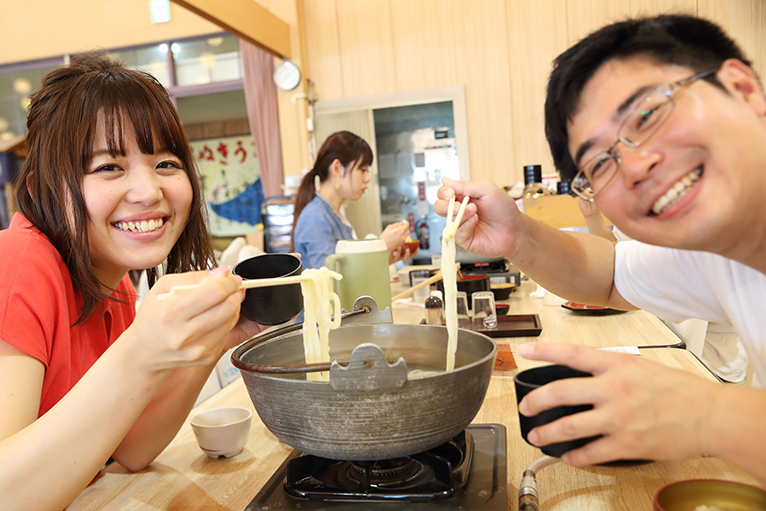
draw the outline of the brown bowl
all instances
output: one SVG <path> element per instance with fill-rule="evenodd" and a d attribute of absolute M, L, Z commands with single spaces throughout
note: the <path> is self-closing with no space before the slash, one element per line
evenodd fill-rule
<path fill-rule="evenodd" d="M 496 301 L 508 299 L 510 295 L 517 286 L 516 284 L 508 283 L 490 283 L 490 289 L 493 293 Z"/>
<path fill-rule="evenodd" d="M 410 242 L 405 242 L 402 246 L 400 250 L 403 255 L 407 249 L 411 250 L 410 251 L 413 255 L 415 252 L 419 247 L 419 241 L 414 241 Z"/>
<path fill-rule="evenodd" d="M 694 510 L 699 507 L 706 506 L 710 509 L 724 509 L 728 511 L 766 509 L 766 491 L 756 487 L 731 481 L 698 479 L 681 481 L 669 484 L 661 489 L 655 496 L 654 505 L 654 511 L 679 511 Z"/>

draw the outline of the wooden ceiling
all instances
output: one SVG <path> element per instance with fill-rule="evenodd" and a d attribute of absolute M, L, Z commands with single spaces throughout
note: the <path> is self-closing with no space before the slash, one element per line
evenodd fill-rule
<path fill-rule="evenodd" d="M 220 27 L 226 31 L 259 47 L 275 56 L 285 59 L 291 59 L 290 37 L 288 24 L 284 22 L 254 0 L 171 0 L 175 3 L 195 13 Z"/>

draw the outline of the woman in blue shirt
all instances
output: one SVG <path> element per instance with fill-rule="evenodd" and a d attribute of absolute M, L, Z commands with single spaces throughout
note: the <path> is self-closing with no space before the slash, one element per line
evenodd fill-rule
<path fill-rule="evenodd" d="M 341 213 L 341 207 L 346 200 L 359 200 L 370 182 L 369 167 L 373 161 L 372 149 L 364 139 L 348 131 L 340 131 L 329 136 L 322 145 L 313 168 L 303 179 L 297 194 L 294 213 L 293 244 L 294 251 L 301 254 L 304 268 L 318 268 L 324 265 L 326 257 L 334 252 L 337 241 L 357 238 L 352 226 Z M 409 231 L 408 221 L 388 225 L 381 235 L 387 245 L 390 264 L 413 256 L 408 249 L 402 248 Z"/>

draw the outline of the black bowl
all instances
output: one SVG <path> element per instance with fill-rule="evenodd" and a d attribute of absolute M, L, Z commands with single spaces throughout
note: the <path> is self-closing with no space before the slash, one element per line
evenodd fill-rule
<path fill-rule="evenodd" d="M 490 284 L 490 289 L 493 293 L 496 301 L 504 300 L 508 299 L 510 295 L 514 290 L 517 286 L 516 284 L 506 283 L 496 283 Z"/>
<path fill-rule="evenodd" d="M 548 365 L 530 369 L 517 373 L 514 379 L 517 400 L 517 404 L 521 402 L 524 396 L 533 390 L 553 381 L 569 378 L 586 377 L 592 377 L 592 374 L 584 372 L 562 365 Z M 535 416 L 529 417 L 519 414 L 519 420 L 522 437 L 528 442 L 528 433 L 534 428 L 554 421 L 565 416 L 593 409 L 593 405 L 579 405 L 577 406 L 561 406 L 544 411 Z M 559 457 L 568 451 L 581 447 L 599 437 L 598 436 L 545 445 L 540 448 L 544 454 Z"/>
<path fill-rule="evenodd" d="M 263 325 L 277 325 L 287 322 L 297 315 L 303 309 L 303 299 L 300 284 L 292 284 L 248 289 L 244 300 L 241 305 L 241 313 L 245 318 Z M 233 273 L 240 276 L 245 280 L 269 278 L 275 278 L 300 275 L 302 271 L 301 259 L 290 254 L 276 253 L 259 255 L 240 262 L 233 268 Z"/>
<path fill-rule="evenodd" d="M 495 307 L 496 311 L 497 316 L 507 315 L 509 311 L 510 305 L 508 304 L 502 304 L 496 303 Z"/>
<path fill-rule="evenodd" d="M 474 292 L 483 291 L 490 291 L 489 279 L 486 275 L 472 274 L 465 274 L 462 279 L 457 281 L 457 291 L 466 291 L 469 311 L 472 307 L 472 301 L 471 297 Z M 444 288 L 443 281 L 439 280 L 436 284 L 438 290 L 442 292 L 444 297 Z"/>

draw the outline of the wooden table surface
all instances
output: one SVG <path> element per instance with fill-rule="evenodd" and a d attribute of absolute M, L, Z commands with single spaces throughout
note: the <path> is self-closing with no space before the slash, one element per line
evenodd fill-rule
<path fill-rule="evenodd" d="M 292 450 L 273 436 L 254 414 L 249 440 L 244 452 L 232 458 L 210 459 L 200 450 L 187 420 L 174 440 L 146 471 L 131 473 L 113 463 L 69 506 L 68 511 L 103 510 L 242 511 Z M 655 462 L 631 467 L 599 467 L 573 468 L 560 462 L 540 470 L 537 476 L 541 510 L 651 510 L 654 494 L 664 485 L 679 480 L 698 478 L 716 478 L 758 484 L 755 479 L 717 458 L 700 457 L 681 461 Z M 511 305 L 510 314 L 535 313 L 541 315 L 542 333 L 539 337 L 496 339 L 498 343 L 516 344 L 530 340 L 580 343 L 596 347 L 659 345 L 674 344 L 677 340 L 673 333 L 651 315 L 638 311 L 609 316 L 579 316 L 560 307 L 542 305 L 542 301 L 528 296 L 534 285 L 526 282 L 508 301 Z M 543 455 L 539 450 L 525 443 L 519 433 L 513 377 L 516 371 L 493 374 L 482 408 L 473 423 L 500 423 L 507 428 L 509 509 L 516 510 L 518 487 L 524 468 Z M 670 367 L 693 372 L 709 380 L 715 380 L 688 351 L 674 348 L 640 349 L 641 355 Z M 242 381 L 237 380 L 198 406 L 191 414 L 222 406 L 253 407 Z M 418 323 L 424 314 L 423 309 L 395 304 L 393 310 L 396 323 Z M 520 370 L 532 366 L 530 362 L 516 358 Z"/>

